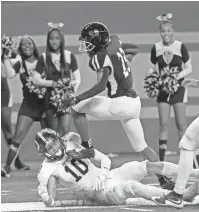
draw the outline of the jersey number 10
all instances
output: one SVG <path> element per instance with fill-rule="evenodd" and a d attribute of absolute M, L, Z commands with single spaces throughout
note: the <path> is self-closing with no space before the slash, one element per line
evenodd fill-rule
<path fill-rule="evenodd" d="M 82 177 L 83 174 L 84 176 L 88 171 L 88 165 L 82 161 L 81 160 L 77 160 L 73 159 L 71 161 L 71 165 L 78 171 L 74 172 L 69 166 L 65 165 L 65 167 L 64 167 L 66 172 L 70 173 L 75 179 L 77 183 Z M 84 168 L 82 170 L 82 167 L 80 167 L 80 164 L 83 165 Z M 80 175 L 81 173 L 82 175 Z"/>
<path fill-rule="evenodd" d="M 122 48 L 119 48 L 119 51 L 117 53 L 118 58 L 121 62 L 123 70 L 123 75 L 124 73 L 125 78 L 127 78 L 131 70 L 130 69 L 128 63 L 128 61 Z"/>

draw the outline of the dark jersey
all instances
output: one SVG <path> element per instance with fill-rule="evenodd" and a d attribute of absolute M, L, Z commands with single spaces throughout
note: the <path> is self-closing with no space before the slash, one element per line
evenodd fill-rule
<path fill-rule="evenodd" d="M 169 66 L 169 68 L 177 68 L 178 72 L 182 71 L 182 67 L 183 63 L 186 63 L 190 59 L 188 51 L 186 47 L 182 42 L 175 40 L 173 44 L 169 46 L 165 46 L 162 42 L 156 43 L 153 47 L 151 51 L 151 61 L 154 65 L 157 64 L 160 72 L 161 70 L 161 69 L 167 66 Z"/>
<path fill-rule="evenodd" d="M 132 90 L 133 82 L 132 72 L 129 66 L 122 47 L 122 43 L 121 42 L 117 36 L 111 36 L 111 41 L 107 48 L 103 49 L 98 52 L 90 59 L 89 63 L 89 67 L 95 71 L 97 71 L 100 69 L 107 67 L 109 68 L 111 72 L 109 76 L 107 85 L 108 91 L 108 96 L 114 98 L 114 97 L 125 96 L 136 97 L 137 95 L 133 89 Z"/>

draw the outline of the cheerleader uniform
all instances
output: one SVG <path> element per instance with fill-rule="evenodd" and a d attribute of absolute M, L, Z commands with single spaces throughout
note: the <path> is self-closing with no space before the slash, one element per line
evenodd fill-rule
<path fill-rule="evenodd" d="M 13 67 L 13 68 L 15 71 L 15 72 L 20 74 L 20 79 L 23 85 L 23 89 L 22 87 L 23 93 L 23 99 L 18 115 L 26 116 L 31 118 L 35 121 L 40 121 L 42 117 L 43 111 L 44 113 L 44 108 L 43 104 L 44 100 L 43 99 L 39 99 L 36 94 L 30 92 L 27 86 L 26 85 L 27 82 L 26 77 L 28 77 L 30 74 L 31 70 L 35 70 L 37 64 L 37 60 L 32 63 L 25 61 L 26 69 L 23 67 L 22 61 L 21 59 L 15 63 Z"/>
<path fill-rule="evenodd" d="M 1 77 L 1 108 L 6 107 L 12 107 L 12 102 L 11 95 L 8 83 L 6 78 L 2 76 Z"/>
<path fill-rule="evenodd" d="M 39 59 L 37 64 L 36 71 L 37 71 L 42 75 L 44 72 L 47 80 L 50 80 L 57 81 L 62 78 L 60 70 L 60 54 L 61 53 L 57 54 L 51 52 L 52 68 L 51 73 L 45 73 L 46 71 L 46 56 L 43 52 Z M 78 68 L 77 62 L 75 56 L 70 51 L 66 50 L 64 51 L 65 55 L 65 59 L 68 70 L 64 75 L 63 77 L 66 78 L 71 78 L 71 72 L 73 72 L 77 70 Z M 55 107 L 51 104 L 49 103 L 51 94 L 52 89 L 53 90 L 52 86 L 51 88 L 47 88 L 47 90 L 45 98 L 45 111 L 52 110 L 53 110 L 54 113 L 56 113 L 56 111 Z"/>
<path fill-rule="evenodd" d="M 158 70 L 161 71 L 164 67 L 175 68 L 177 67 L 177 69 L 180 73 L 183 69 L 182 68 L 184 62 L 184 64 L 190 60 L 188 51 L 186 47 L 182 42 L 176 40 L 169 46 L 165 46 L 162 41 L 157 43 L 152 47 L 151 54 L 151 61 L 153 65 L 157 65 L 158 66 Z M 157 98 L 157 102 L 166 102 L 170 104 L 173 104 L 181 102 L 187 102 L 187 94 L 186 89 L 182 86 L 181 85 L 175 94 L 171 95 L 170 95 L 164 91 L 160 91 L 158 96 Z M 181 78 L 179 81 L 180 86 L 181 84 L 184 79 L 185 78 Z"/>

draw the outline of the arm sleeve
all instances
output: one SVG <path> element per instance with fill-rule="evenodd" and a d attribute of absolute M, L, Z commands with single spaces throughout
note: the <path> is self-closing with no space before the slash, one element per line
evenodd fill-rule
<path fill-rule="evenodd" d="M 71 55 L 71 66 L 70 64 L 72 72 L 76 71 L 78 68 L 78 66 L 76 58 L 74 54 L 72 52 Z"/>
<path fill-rule="evenodd" d="M 90 90 L 86 91 L 83 93 L 77 96 L 76 98 L 80 101 L 90 98 L 100 93 L 104 90 L 105 90 L 108 80 L 108 79 L 110 72 L 109 68 L 104 68 L 100 71 L 102 71 L 102 76 L 98 83 L 93 86 Z"/>
<path fill-rule="evenodd" d="M 182 60 L 184 63 L 188 63 L 187 62 L 190 58 L 189 59 L 189 54 L 186 46 L 182 43 L 181 48 Z"/>
<path fill-rule="evenodd" d="M 151 63 L 155 65 L 157 62 L 156 52 L 156 48 L 154 44 L 151 50 L 151 54 L 150 57 Z"/>
<path fill-rule="evenodd" d="M 36 68 L 36 71 L 41 74 L 45 71 L 45 64 L 43 55 L 41 55 L 38 60 Z"/>

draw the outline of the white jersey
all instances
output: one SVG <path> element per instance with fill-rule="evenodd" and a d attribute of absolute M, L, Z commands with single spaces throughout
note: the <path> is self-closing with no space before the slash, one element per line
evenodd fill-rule
<path fill-rule="evenodd" d="M 121 194 L 122 196 L 122 202 L 127 196 L 123 196 L 122 183 L 130 180 L 135 181 L 140 181 L 147 175 L 146 166 L 146 161 L 140 162 L 135 161 L 127 163 L 118 168 L 111 170 L 108 175 L 105 184 L 105 189 L 98 192 L 95 191 L 92 187 L 96 178 L 101 174 L 101 169 L 96 167 L 92 162 L 88 159 L 77 160 L 70 158 L 66 155 L 61 161 L 51 162 L 46 159 L 43 162 L 40 170 L 37 177 L 40 184 L 38 189 L 46 190 L 47 188 L 48 181 L 51 176 L 55 176 L 63 186 L 68 186 L 68 183 L 71 183 L 73 190 L 79 198 L 85 199 L 89 201 L 97 202 L 101 204 L 113 204 L 121 203 Z M 80 145 L 76 142 L 69 142 L 68 137 L 64 137 L 66 142 L 65 145 L 67 145 L 67 149 L 76 148 Z M 114 192 L 114 187 L 119 187 L 121 192 Z"/>

